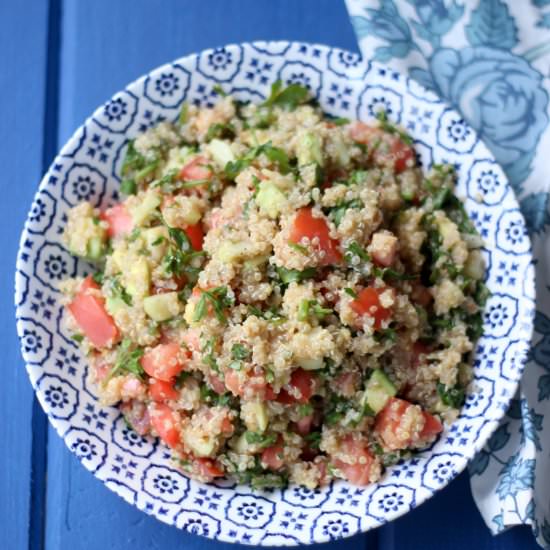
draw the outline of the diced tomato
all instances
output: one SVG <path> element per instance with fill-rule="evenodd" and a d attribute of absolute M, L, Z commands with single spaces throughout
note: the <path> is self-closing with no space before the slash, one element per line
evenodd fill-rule
<path fill-rule="evenodd" d="M 405 400 L 393 397 L 388 402 L 382 411 L 377 415 L 374 429 L 378 433 L 387 449 L 392 450 L 404 449 L 410 446 L 415 438 L 415 433 L 418 430 L 414 423 L 418 421 L 424 423 L 424 419 L 418 417 L 414 410 L 409 411 L 414 405 Z"/>
<path fill-rule="evenodd" d="M 197 468 L 198 474 L 202 477 L 208 480 L 212 480 L 216 478 L 224 476 L 224 471 L 222 467 L 215 461 L 209 458 L 196 458 L 194 462 Z"/>
<path fill-rule="evenodd" d="M 193 328 L 188 328 L 182 336 L 183 341 L 191 352 L 201 352 L 200 335 L 200 330 Z"/>
<path fill-rule="evenodd" d="M 177 425 L 177 421 L 174 412 L 168 405 L 157 403 L 151 406 L 150 413 L 151 423 L 158 435 L 169 447 L 174 448 L 178 446 L 180 442 L 180 431 Z"/>
<path fill-rule="evenodd" d="M 408 168 L 409 164 L 414 165 L 410 161 L 415 159 L 416 155 L 414 149 L 399 139 L 394 137 L 391 144 L 390 153 L 394 158 L 394 167 L 396 172 L 398 173 L 402 172 Z"/>
<path fill-rule="evenodd" d="M 127 401 L 121 404 L 120 409 L 122 413 L 135 432 L 142 436 L 148 434 L 151 428 L 151 421 L 149 412 L 143 401 L 139 400 L 130 400 L 132 401 Z"/>
<path fill-rule="evenodd" d="M 217 394 L 221 395 L 225 393 L 227 389 L 225 384 L 223 380 L 217 376 L 211 374 L 208 378 L 211 387 Z"/>
<path fill-rule="evenodd" d="M 281 469 L 284 465 L 284 450 L 283 443 L 281 439 L 280 439 L 274 446 L 268 447 L 262 452 L 261 459 L 261 463 L 267 467 L 272 470 L 277 470 Z"/>
<path fill-rule="evenodd" d="M 227 369 L 224 375 L 224 379 L 225 385 L 230 392 L 237 396 L 242 395 L 243 389 L 239 375 L 237 371 L 231 368 Z"/>
<path fill-rule="evenodd" d="M 175 388 L 173 382 L 166 381 L 152 378 L 149 383 L 149 391 L 152 399 L 156 402 L 162 403 L 168 400 L 174 400 L 179 397 L 179 393 Z"/>
<path fill-rule="evenodd" d="M 99 348 L 111 345 L 117 342 L 119 338 L 119 331 L 114 321 L 105 308 L 103 298 L 89 291 L 93 289 L 97 290 L 99 287 L 89 275 L 83 282 L 79 291 L 68 305 L 68 309 L 79 327 L 93 345 Z"/>
<path fill-rule="evenodd" d="M 372 152 L 372 158 L 375 164 L 384 165 L 392 165 L 397 173 L 401 172 L 408 168 L 409 162 L 415 159 L 415 153 L 413 148 L 403 142 L 400 138 L 395 135 L 389 135 L 380 128 L 374 126 L 370 126 L 361 122 L 356 122 L 350 126 L 350 136 L 356 141 L 368 145 L 372 145 L 379 140 L 385 141 L 389 146 L 389 150 L 385 147 L 378 146 Z"/>
<path fill-rule="evenodd" d="M 108 233 L 109 237 L 117 237 L 129 234 L 133 229 L 134 224 L 131 216 L 124 204 L 121 203 L 107 209 L 101 213 L 100 218 L 108 222 Z"/>
<path fill-rule="evenodd" d="M 184 369 L 185 353 L 181 346 L 174 341 L 169 343 L 161 343 L 147 351 L 141 359 L 141 364 L 146 373 L 150 376 L 157 379 L 169 382 Z"/>
<path fill-rule="evenodd" d="M 277 397 L 277 401 L 285 404 L 302 403 L 307 403 L 312 395 L 314 390 L 315 382 L 315 375 L 301 368 L 298 368 L 292 372 L 289 385 L 292 389 L 292 392 L 285 389 L 281 390 Z"/>
<path fill-rule="evenodd" d="M 124 400 L 132 399 L 143 398 L 145 394 L 146 388 L 145 384 L 138 378 L 132 375 L 128 375 L 124 381 L 121 388 L 121 395 Z"/>
<path fill-rule="evenodd" d="M 350 457 L 350 460 L 337 459 L 333 461 L 336 468 L 338 468 L 349 482 L 358 486 L 363 486 L 370 483 L 371 468 L 375 459 L 370 453 L 364 443 L 358 440 L 354 439 L 352 435 L 348 435 L 342 442 L 342 454 Z"/>
<path fill-rule="evenodd" d="M 411 368 L 417 368 L 421 362 L 422 358 L 421 356 L 428 354 L 431 351 L 429 346 L 421 342 L 418 341 L 413 344 L 412 349 Z"/>
<path fill-rule="evenodd" d="M 384 267 L 390 267 L 395 261 L 397 256 L 398 244 L 398 240 L 396 236 L 387 231 L 379 231 L 373 234 L 371 242 L 367 250 L 371 253 L 374 262 L 378 265 Z"/>
<path fill-rule="evenodd" d="M 440 420 L 436 417 L 425 411 L 423 411 L 423 415 L 425 420 L 425 423 L 423 428 L 419 435 L 419 439 L 430 439 L 437 435 L 443 431 L 443 426 Z"/>
<path fill-rule="evenodd" d="M 255 376 L 247 380 L 241 380 L 241 378 L 237 371 L 233 369 L 228 369 L 224 374 L 225 387 L 236 396 L 242 396 L 246 393 L 248 393 L 252 396 L 270 401 L 277 398 L 277 394 L 275 394 L 271 385 L 267 383 L 262 376 Z"/>
<path fill-rule="evenodd" d="M 313 421 L 313 414 L 302 417 L 296 423 L 296 432 L 299 434 L 304 436 L 310 433 Z"/>
<path fill-rule="evenodd" d="M 423 307 L 429 306 L 433 300 L 433 297 L 428 288 L 423 285 L 419 283 L 412 283 L 412 290 L 410 295 L 413 302 Z"/>
<path fill-rule="evenodd" d="M 349 126 L 350 135 L 353 140 L 360 143 L 367 145 L 376 140 L 380 139 L 383 133 L 379 127 L 371 126 L 359 121 L 357 121 Z"/>
<path fill-rule="evenodd" d="M 181 170 L 179 176 L 180 179 L 186 181 L 209 180 L 212 176 L 212 171 L 209 166 L 209 161 L 205 157 L 199 156 L 193 159 L 184 166 Z"/>
<path fill-rule="evenodd" d="M 340 263 L 342 260 L 342 254 L 339 248 L 339 241 L 330 237 L 328 225 L 324 217 L 317 218 L 313 216 L 310 206 L 299 209 L 296 215 L 289 236 L 289 241 L 298 245 L 304 237 L 310 240 L 317 238 L 319 242 L 318 246 L 319 250 L 324 251 L 325 254 L 319 265 L 327 265 Z"/>
<path fill-rule="evenodd" d="M 192 248 L 196 251 L 201 251 L 203 246 L 203 242 L 204 236 L 202 228 L 200 221 L 199 223 L 185 227 L 184 230 L 191 244 Z"/>
<path fill-rule="evenodd" d="M 333 384 L 331 384 L 334 391 L 340 395 L 348 397 L 352 397 L 356 392 L 359 381 L 359 373 L 354 371 L 355 372 L 344 372 L 336 377 Z"/>
<path fill-rule="evenodd" d="M 366 287 L 358 293 L 358 296 L 350 303 L 350 307 L 359 315 L 367 315 L 374 318 L 374 328 L 377 329 L 381 328 L 382 322 L 390 318 L 392 314 L 392 310 L 389 308 L 384 308 L 380 303 L 380 295 L 388 289 L 387 287 L 382 288 Z"/>

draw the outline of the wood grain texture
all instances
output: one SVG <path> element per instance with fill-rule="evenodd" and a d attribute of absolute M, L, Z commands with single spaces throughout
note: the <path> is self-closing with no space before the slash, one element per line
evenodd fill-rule
<path fill-rule="evenodd" d="M 0 1 L 0 19 L 4 24 L 0 39 L 0 122 L 0 165 L 4 170 L 0 183 L 3 198 L 0 204 L 8 260 L 0 273 L 2 334 L 7 344 L 3 365 L 6 373 L 0 400 L 0 411 L 7 420 L 0 429 L 5 451 L 0 456 L 0 548 L 63 550 L 136 550 L 161 548 L 215 550 L 240 548 L 192 536 L 165 525 L 126 504 L 86 471 L 54 432 L 46 436 L 45 417 L 33 404 L 32 391 L 21 361 L 14 329 L 12 300 L 13 266 L 20 230 L 41 174 L 57 149 L 95 108 L 128 83 L 156 66 L 183 55 L 222 44 L 260 39 L 290 39 L 325 43 L 357 51 L 357 46 L 342 0 L 49 0 L 21 0 L 14 2 Z M 527 528 L 515 529 L 495 539 L 489 535 L 470 496 L 467 474 L 463 474 L 451 486 L 412 513 L 368 535 L 321 546 L 329 550 L 343 549 L 426 550 L 537 548 Z"/>
<path fill-rule="evenodd" d="M 0 428 L 2 454 L 0 465 L 0 546 L 18 549 L 27 547 L 41 537 L 42 520 L 41 515 L 44 485 L 45 417 L 33 397 L 32 389 L 24 368 L 15 332 L 13 297 L 15 260 L 22 226 L 44 167 L 44 155 L 53 150 L 44 133 L 46 121 L 46 82 L 48 23 L 48 2 L 44 0 L 34 1 L 27 0 L 18 3 L 0 2 L 0 19 L 3 29 L 0 35 L 1 68 L 0 73 L 0 164 L 2 171 L 0 182 L 0 218 L 2 222 L 2 255 L 0 275 L 1 300 L 0 333 L 2 337 L 2 392 L 0 396 L 0 414 L 3 419 Z M 30 513 L 34 503 L 38 512 L 33 518 Z M 30 19 L 26 16 L 32 10 L 34 16 Z M 36 429 L 37 438 L 31 437 Z"/>

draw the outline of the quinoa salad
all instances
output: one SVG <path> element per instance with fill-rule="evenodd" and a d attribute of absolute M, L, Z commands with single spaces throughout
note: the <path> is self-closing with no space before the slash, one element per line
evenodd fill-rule
<path fill-rule="evenodd" d="M 70 210 L 63 238 L 68 250 L 94 265 L 94 275 L 69 279 L 61 283 L 66 325 L 88 359 L 88 374 L 103 406 L 117 406 L 136 433 L 158 437 L 171 449 L 175 468 L 204 483 L 225 475 L 256 488 L 283 486 L 290 482 L 313 488 L 339 478 L 360 486 L 378 481 L 386 468 L 431 445 L 445 426 L 458 416 L 471 376 L 470 354 L 482 330 L 482 311 L 487 295 L 481 240 L 454 191 L 455 173 L 451 165 L 434 165 L 427 174 L 419 167 L 411 138 L 382 113 L 367 123 L 326 116 L 302 86 L 275 83 L 263 104 L 241 103 L 218 89 L 219 102 L 211 109 L 184 105 L 176 122 L 162 122 L 129 142 L 121 169 L 120 202 L 101 210 L 84 201 Z"/>

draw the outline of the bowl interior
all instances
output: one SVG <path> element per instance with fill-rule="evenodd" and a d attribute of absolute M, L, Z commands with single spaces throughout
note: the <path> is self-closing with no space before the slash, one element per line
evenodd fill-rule
<path fill-rule="evenodd" d="M 63 148 L 44 177 L 32 204 L 21 240 L 16 271 L 17 330 L 30 379 L 50 422 L 87 469 L 123 498 L 166 523 L 219 540 L 266 545 L 291 545 L 331 540 L 371 529 L 414 508 L 456 476 L 487 440 L 507 408 L 521 374 L 531 336 L 534 305 L 534 279 L 530 245 L 525 223 L 502 169 L 461 116 L 415 82 L 376 63 L 365 63 L 356 54 L 324 46 L 283 42 L 258 42 L 209 50 L 160 67 L 130 85 L 97 110 Z M 227 481 L 206 485 L 188 479 L 170 466 L 170 452 L 151 438 L 142 438 L 129 429 L 116 409 L 99 407 L 93 387 L 88 384 L 86 363 L 61 323 L 62 309 L 58 301 L 57 284 L 66 277 L 89 273 L 90 266 L 72 257 L 60 243 L 67 209 L 84 199 L 102 207 L 117 201 L 118 177 L 126 141 L 160 121 L 175 119 L 184 101 L 203 107 L 215 104 L 217 83 L 241 100 L 260 101 L 268 95 L 270 84 L 277 79 L 306 85 L 329 114 L 351 118 L 370 119 L 383 107 L 391 120 L 404 126 L 413 137 L 423 167 L 443 162 L 456 164 L 459 176 L 458 192 L 484 241 L 488 286 L 492 294 L 484 314 L 484 335 L 477 344 L 474 362 L 475 378 L 460 417 L 430 449 L 401 464 L 389 468 L 381 483 L 359 489 L 341 481 L 315 491 L 296 486 L 259 493 Z"/>

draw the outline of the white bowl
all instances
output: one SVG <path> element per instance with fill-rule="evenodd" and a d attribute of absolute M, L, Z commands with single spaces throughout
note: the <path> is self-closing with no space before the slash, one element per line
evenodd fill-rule
<path fill-rule="evenodd" d="M 88 470 L 131 504 L 167 523 L 218 540 L 264 545 L 292 545 L 326 541 L 367 531 L 414 508 L 450 482 L 486 442 L 506 410 L 521 375 L 532 330 L 534 306 L 534 276 L 529 238 L 518 204 L 501 168 L 475 133 L 455 111 L 411 79 L 375 63 L 366 63 L 354 54 L 325 46 L 284 42 L 257 42 L 204 51 L 158 68 L 121 91 L 92 115 L 61 150 L 40 184 L 23 231 L 16 269 L 17 328 L 29 376 L 40 402 L 55 429 Z M 168 450 L 152 438 L 142 438 L 129 430 L 116 408 L 101 408 L 86 379 L 87 367 L 75 344 L 62 327 L 57 285 L 61 279 L 90 271 L 90 266 L 67 253 L 60 240 L 67 209 L 85 198 L 102 207 L 117 200 L 118 177 L 126 141 L 163 119 L 176 119 L 183 100 L 203 107 L 216 102 L 216 83 L 242 100 L 259 101 L 268 96 L 270 84 L 277 79 L 306 85 L 329 114 L 367 120 L 382 106 L 392 120 L 403 125 L 412 135 L 423 166 L 447 161 L 458 167 L 458 194 L 465 199 L 466 209 L 486 243 L 487 284 L 492 293 L 484 317 L 484 336 L 478 341 L 474 362 L 475 378 L 460 417 L 429 450 L 388 469 L 382 481 L 362 489 L 341 481 L 315 491 L 296 486 L 259 493 L 227 481 L 207 485 L 191 480 L 171 467 Z"/>

